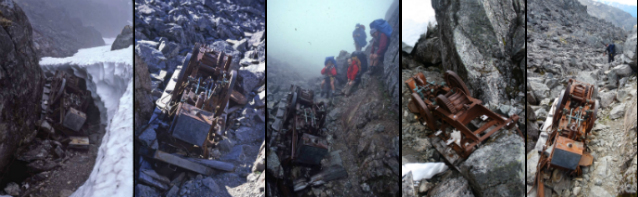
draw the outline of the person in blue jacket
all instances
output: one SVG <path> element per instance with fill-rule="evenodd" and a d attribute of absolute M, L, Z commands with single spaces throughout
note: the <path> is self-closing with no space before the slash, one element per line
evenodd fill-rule
<path fill-rule="evenodd" d="M 608 63 L 610 63 L 614 61 L 615 50 L 615 46 L 612 42 L 611 44 L 606 44 L 606 53 L 608 53 Z"/>
<path fill-rule="evenodd" d="M 355 45 L 356 51 L 361 51 L 361 49 L 367 45 L 366 37 L 365 26 L 360 24 L 358 24 L 355 26 L 355 30 L 353 32 L 353 38 L 355 42 Z"/>

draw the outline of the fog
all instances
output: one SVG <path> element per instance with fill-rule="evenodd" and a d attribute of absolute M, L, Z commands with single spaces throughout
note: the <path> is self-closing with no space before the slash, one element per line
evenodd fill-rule
<path fill-rule="evenodd" d="M 410 46 L 414 46 L 422 34 L 426 33 L 427 29 L 429 23 L 436 24 L 435 12 L 432 7 L 431 0 L 402 0 L 402 30 L 401 32 L 402 42 Z"/>
<path fill-rule="evenodd" d="M 365 25 L 368 43 L 371 39 L 369 25 L 375 19 L 385 19 L 386 13 L 393 2 L 392 0 L 364 0 L 342 1 L 335 0 L 321 1 L 289 0 L 273 0 L 267 2 L 267 56 L 299 67 L 300 72 L 311 73 L 319 75 L 326 56 L 338 56 L 341 50 L 345 50 L 350 53 L 355 50 L 352 34 L 357 23 Z"/>
<path fill-rule="evenodd" d="M 132 25 L 133 15 L 132 16 L 133 10 L 132 0 L 56 0 L 51 2 L 52 5 L 61 7 L 66 10 L 71 17 L 80 19 L 84 26 L 93 26 L 105 37 L 109 38 L 116 37 L 126 25 Z"/>

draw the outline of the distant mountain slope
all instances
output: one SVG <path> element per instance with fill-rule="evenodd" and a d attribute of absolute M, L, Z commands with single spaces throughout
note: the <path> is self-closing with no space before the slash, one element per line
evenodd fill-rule
<path fill-rule="evenodd" d="M 637 12 L 638 6 L 634 5 L 628 5 L 615 2 L 608 1 L 604 0 L 596 0 L 598 1 L 606 4 L 620 9 L 630 14 L 634 17 L 638 17 L 637 14 Z"/>
<path fill-rule="evenodd" d="M 607 4 L 591 0 L 579 0 L 579 2 L 587 7 L 587 11 L 589 15 L 611 22 L 614 25 L 623 29 L 630 32 L 633 28 L 633 26 L 637 24 L 635 16 L 634 16 L 620 9 Z"/>

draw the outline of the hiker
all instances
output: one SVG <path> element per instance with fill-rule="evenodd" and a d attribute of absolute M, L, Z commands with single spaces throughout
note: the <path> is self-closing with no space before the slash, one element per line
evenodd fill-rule
<path fill-rule="evenodd" d="M 336 67 L 335 69 L 336 63 L 336 59 L 335 61 L 334 56 L 331 56 L 326 58 L 324 63 L 325 67 L 322 69 L 321 73 L 324 77 L 324 79 L 321 84 L 322 94 L 323 97 L 324 93 L 328 95 L 328 97 L 332 97 L 335 91 L 334 80 L 335 82 L 335 77 L 337 74 Z M 331 91 L 326 87 L 328 84 L 328 80 L 331 88 Z"/>
<path fill-rule="evenodd" d="M 608 63 L 610 63 L 614 61 L 615 50 L 615 46 L 612 42 L 611 44 L 606 44 L 606 53 L 610 54 L 608 56 Z"/>
<path fill-rule="evenodd" d="M 356 51 L 361 51 L 361 49 L 367 45 L 366 37 L 365 26 L 360 24 L 358 24 L 355 26 L 355 30 L 353 32 L 353 38 L 355 42 L 355 45 Z"/>
<path fill-rule="evenodd" d="M 367 57 L 365 53 L 366 52 L 360 51 L 354 51 L 351 56 L 355 57 L 359 60 L 361 64 L 360 65 L 359 71 L 358 71 L 355 79 L 355 83 L 359 83 L 361 80 L 362 75 L 366 72 L 367 72 L 368 66 Z"/>
<path fill-rule="evenodd" d="M 385 20 L 381 19 L 377 19 L 370 24 L 370 33 L 373 37 L 372 44 L 372 48 L 370 58 L 370 73 L 373 70 L 383 62 L 384 56 L 390 42 L 390 37 L 392 33 L 392 28 Z"/>
<path fill-rule="evenodd" d="M 361 62 L 358 58 L 357 56 L 353 55 L 348 60 L 349 68 L 348 66 L 347 77 L 348 81 L 345 88 L 343 90 L 343 94 L 347 96 L 350 94 L 351 90 L 356 83 L 358 74 L 361 69 Z"/>

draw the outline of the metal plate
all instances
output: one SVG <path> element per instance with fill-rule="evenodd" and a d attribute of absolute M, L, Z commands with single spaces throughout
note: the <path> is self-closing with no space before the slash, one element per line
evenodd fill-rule
<path fill-rule="evenodd" d="M 87 137 L 82 137 L 72 136 L 70 137 L 69 137 L 71 141 L 70 140 L 68 148 L 84 149 L 88 149 L 89 147 L 89 138 Z"/>
<path fill-rule="evenodd" d="M 583 142 L 577 142 L 568 138 L 563 137 L 559 136 L 556 141 L 554 145 L 554 149 L 553 154 L 551 161 L 551 165 L 554 166 L 560 167 L 571 170 L 575 170 L 579 163 L 581 159 L 583 151 Z M 571 147 L 569 146 L 571 143 Z"/>
<path fill-rule="evenodd" d="M 195 145 L 202 146 L 207 136 L 213 120 L 213 113 L 199 109 L 189 104 L 185 103 L 181 103 L 174 119 L 173 124 L 172 136 L 183 141 L 190 143 Z"/>
<path fill-rule="evenodd" d="M 171 164 L 200 174 L 206 175 L 210 175 L 213 171 L 213 170 L 207 167 L 197 163 L 190 161 L 187 160 L 174 155 L 157 150 L 153 155 L 153 158 L 157 160 Z"/>
<path fill-rule="evenodd" d="M 297 149 L 295 152 L 295 162 L 304 164 L 315 165 L 321 165 L 321 160 L 327 155 L 328 151 L 327 147 L 322 143 L 319 137 L 307 134 L 303 134 L 302 138 L 298 143 Z"/>
<path fill-rule="evenodd" d="M 75 131 L 79 131 L 85 122 L 86 120 L 86 114 L 71 107 L 65 116 L 64 120 L 63 125 L 64 126 Z"/>

